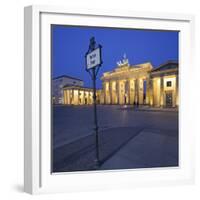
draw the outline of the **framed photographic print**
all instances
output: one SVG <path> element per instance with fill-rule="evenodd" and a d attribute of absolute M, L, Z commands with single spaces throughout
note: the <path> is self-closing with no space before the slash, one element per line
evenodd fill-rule
<path fill-rule="evenodd" d="M 153 185 L 193 183 L 194 177 L 194 133 L 191 128 L 192 124 L 192 81 L 188 82 L 193 76 L 193 38 L 194 18 L 190 15 L 137 12 L 127 11 L 86 10 L 44 6 L 31 6 L 25 8 L 25 152 L 25 191 L 29 193 L 36 193 L 82 191 L 97 189 L 131 187 Z"/>

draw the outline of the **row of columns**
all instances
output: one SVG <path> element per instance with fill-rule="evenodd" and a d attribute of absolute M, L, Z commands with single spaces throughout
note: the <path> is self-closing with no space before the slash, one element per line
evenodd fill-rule
<path fill-rule="evenodd" d="M 163 107 L 161 106 L 166 106 L 166 94 L 171 92 L 172 96 L 172 106 L 179 106 L 178 85 L 178 75 L 174 79 L 174 85 L 173 90 L 168 90 L 165 87 L 166 82 L 165 77 L 158 78 L 156 83 L 156 78 L 148 79 L 150 78 L 142 79 L 120 80 L 105 82 L 103 84 L 103 90 L 99 93 L 97 93 L 97 102 L 101 104 L 132 104 L 136 103 L 143 104 L 148 104 L 152 106 Z M 64 104 L 74 105 L 91 104 L 93 103 L 93 97 L 92 99 L 93 92 L 88 90 L 82 89 L 64 89 L 63 94 L 64 100 Z M 146 97 L 144 101 L 144 80 L 146 80 Z"/>
<path fill-rule="evenodd" d="M 148 99 L 149 98 L 146 98 L 146 102 L 144 102 L 144 79 L 132 79 L 130 80 L 124 80 L 108 81 L 103 83 L 103 98 L 104 104 L 134 104 L 134 102 L 137 103 L 142 104 L 147 103 Z M 148 95 L 146 92 L 146 96 Z"/>
<path fill-rule="evenodd" d="M 65 89 L 64 92 L 64 104 L 73 105 L 71 104 L 75 105 L 90 104 L 94 103 L 93 102 L 93 96 L 92 98 L 93 92 L 89 91 L 82 90 L 76 89 Z"/>
<path fill-rule="evenodd" d="M 172 96 L 172 106 L 179 106 L 178 85 L 178 76 L 174 77 L 174 85 L 173 90 L 169 90 L 165 88 L 166 81 L 165 78 L 167 77 L 162 77 L 158 78 L 156 83 L 156 78 L 137 79 L 125 80 L 119 80 L 103 82 L 103 90 L 99 93 L 97 93 L 97 102 L 101 104 L 132 104 L 136 103 L 143 104 L 148 104 L 152 106 L 163 107 L 161 106 L 166 106 L 166 94 L 171 92 Z M 83 89 L 73 89 L 64 89 L 63 94 L 64 100 L 64 104 L 74 105 L 91 104 L 93 103 L 93 97 L 92 99 L 93 92 L 89 90 Z M 146 80 L 146 97 L 144 101 L 144 80 Z"/>

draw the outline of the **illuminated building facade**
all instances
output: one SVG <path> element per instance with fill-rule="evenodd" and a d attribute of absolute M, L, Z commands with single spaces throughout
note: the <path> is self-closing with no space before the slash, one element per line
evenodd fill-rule
<path fill-rule="evenodd" d="M 126 59 L 125 55 L 123 60 L 117 63 L 118 66 L 112 71 L 104 73 L 101 79 L 103 83 L 103 88 L 102 92 L 103 94 L 103 98 L 102 103 L 107 104 L 149 104 L 150 99 L 149 88 L 149 81 L 150 73 L 153 68 L 151 64 L 152 63 L 146 63 L 133 66 L 130 66 L 127 57 Z"/>
<path fill-rule="evenodd" d="M 106 104 L 117 104 L 148 105 L 158 107 L 174 107 L 178 106 L 178 63 L 170 61 L 162 65 L 155 69 L 153 69 L 151 63 L 145 63 L 137 65 L 130 66 L 127 58 L 125 56 L 124 59 L 116 64 L 119 66 L 112 71 L 104 73 L 101 79 L 103 83 L 103 88 L 101 96 L 101 103 Z"/>
<path fill-rule="evenodd" d="M 156 107 L 176 107 L 179 105 L 178 84 L 178 63 L 171 61 L 163 64 L 156 69 L 152 66 L 150 62 L 145 63 L 136 65 L 130 65 L 125 55 L 122 61 L 117 62 L 117 67 L 113 71 L 105 72 L 101 78 L 102 82 L 102 89 L 97 91 L 97 103 L 100 104 L 138 105 L 148 105 Z M 85 105 L 93 103 L 93 89 L 81 86 L 71 86 L 67 85 L 63 87 L 63 94 L 64 104 L 71 105 Z"/>
<path fill-rule="evenodd" d="M 176 62 L 170 61 L 163 64 L 157 68 L 151 71 L 150 76 L 150 85 L 151 85 L 149 93 L 150 93 L 150 105 L 152 105 L 158 107 L 177 107 L 179 104 L 179 82 L 178 67 L 178 63 Z"/>
<path fill-rule="evenodd" d="M 53 85 L 52 90 L 52 96 L 53 104 L 63 104 L 64 102 L 64 98 L 63 87 L 66 86 L 83 86 L 83 80 L 81 80 L 77 78 L 65 75 L 63 75 L 61 76 L 55 77 L 52 82 L 53 82 L 52 87 Z"/>
<path fill-rule="evenodd" d="M 63 86 L 64 103 L 64 104 L 69 105 L 88 105 L 93 104 L 93 89 L 91 88 L 81 86 L 65 86 L 64 88 Z M 97 90 L 97 102 L 99 105 L 100 101 L 100 90 Z"/>

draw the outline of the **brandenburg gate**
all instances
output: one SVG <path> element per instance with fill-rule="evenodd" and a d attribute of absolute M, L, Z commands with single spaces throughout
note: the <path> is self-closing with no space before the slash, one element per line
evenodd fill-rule
<path fill-rule="evenodd" d="M 168 61 L 154 69 L 150 62 L 134 65 L 130 65 L 128 60 L 124 54 L 122 61 L 117 62 L 117 67 L 111 71 L 103 73 L 101 78 L 102 82 L 102 89 L 97 89 L 97 104 L 117 104 L 124 105 L 128 104 L 133 105 L 147 105 L 157 107 L 177 107 L 179 104 L 179 89 L 178 85 L 179 81 L 178 70 L 178 63 L 174 61 Z M 75 105 L 79 105 L 92 104 L 93 101 L 92 98 L 93 93 L 91 88 L 72 86 L 63 86 L 64 100 L 64 104 Z"/>
<path fill-rule="evenodd" d="M 150 97 L 149 90 L 150 79 L 149 78 L 150 73 L 153 67 L 152 67 L 151 63 L 145 63 L 138 65 L 134 66 L 130 66 L 128 60 L 124 54 L 123 60 L 118 62 L 117 63 L 117 68 L 116 68 L 112 71 L 104 73 L 102 77 L 101 78 L 103 87 L 101 95 L 101 103 L 108 104 L 149 104 Z"/>

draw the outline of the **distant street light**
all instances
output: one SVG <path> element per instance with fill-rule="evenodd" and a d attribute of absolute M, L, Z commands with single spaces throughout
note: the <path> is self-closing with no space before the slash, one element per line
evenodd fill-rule
<path fill-rule="evenodd" d="M 94 115 L 94 129 L 95 133 L 96 149 L 96 164 L 98 168 L 100 166 L 99 147 L 99 140 L 98 127 L 98 123 L 96 101 L 96 79 L 99 69 L 100 68 L 102 64 L 102 60 L 101 51 L 102 47 L 101 45 L 97 45 L 93 36 L 90 40 L 89 48 L 85 55 L 86 65 L 86 70 L 90 75 L 92 79 L 93 83 L 93 97 Z"/>

